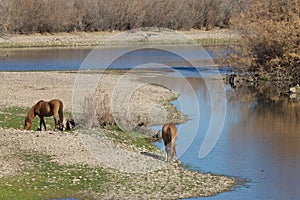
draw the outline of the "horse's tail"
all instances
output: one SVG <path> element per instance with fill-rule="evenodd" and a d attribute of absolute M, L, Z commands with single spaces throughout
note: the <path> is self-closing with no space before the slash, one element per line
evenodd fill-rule
<path fill-rule="evenodd" d="M 171 144 L 172 139 L 171 128 L 169 125 L 166 132 L 167 140 L 168 145 L 170 142 Z"/>
<path fill-rule="evenodd" d="M 59 102 L 59 110 L 58 111 L 60 123 L 60 129 L 63 123 L 63 104 L 60 100 Z"/>

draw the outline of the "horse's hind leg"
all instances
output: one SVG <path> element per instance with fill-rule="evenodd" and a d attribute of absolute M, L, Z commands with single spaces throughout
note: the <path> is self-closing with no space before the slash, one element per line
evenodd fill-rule
<path fill-rule="evenodd" d="M 175 161 L 176 160 L 178 159 L 176 151 L 176 145 L 175 141 L 172 141 L 171 152 L 171 161 L 173 161 L 175 157 Z"/>
<path fill-rule="evenodd" d="M 172 146 L 171 150 L 171 154 L 170 159 L 172 162 L 175 158 L 175 160 L 179 159 L 177 157 L 175 146 Z"/>
<path fill-rule="evenodd" d="M 54 124 L 54 129 L 52 130 L 56 130 L 57 128 L 57 123 L 58 125 L 57 119 L 57 115 L 55 114 L 53 115 L 55 126 Z"/>
<path fill-rule="evenodd" d="M 58 119 L 57 119 L 59 116 L 59 127 L 58 129 L 61 131 L 63 131 L 63 120 L 64 122 L 63 113 L 63 105 L 61 101 L 57 107 L 56 106 L 54 112 L 55 128 L 57 128 L 58 122 Z"/>
<path fill-rule="evenodd" d="M 63 115 L 62 104 L 58 112 L 59 116 L 59 122 L 60 120 L 59 127 L 62 132 L 63 130 L 63 122 L 64 124 L 63 119 L 64 121 Z"/>
<path fill-rule="evenodd" d="M 165 159 L 167 163 L 168 161 L 168 156 L 169 158 L 168 154 L 168 151 L 166 146 L 165 151 Z"/>
<path fill-rule="evenodd" d="M 169 162 L 170 160 L 170 155 L 171 157 L 170 152 L 171 154 L 170 149 L 171 151 L 170 147 L 170 143 L 165 146 L 166 157 L 166 161 Z"/>

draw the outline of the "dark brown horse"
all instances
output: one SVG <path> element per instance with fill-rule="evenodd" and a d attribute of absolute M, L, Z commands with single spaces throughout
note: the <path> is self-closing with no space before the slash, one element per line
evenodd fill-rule
<path fill-rule="evenodd" d="M 63 102 L 57 99 L 54 99 L 50 101 L 45 101 L 41 100 L 38 102 L 33 106 L 31 108 L 29 111 L 25 120 L 24 130 L 28 130 L 30 129 L 32 125 L 32 120 L 36 117 L 34 116 L 38 115 L 40 119 L 40 127 L 39 129 L 41 132 L 42 128 L 42 123 L 46 131 L 46 127 L 45 123 L 44 118 L 45 117 L 53 116 L 54 118 L 55 124 L 54 129 L 56 129 L 58 122 L 57 116 L 58 117 L 59 116 L 60 121 L 59 126 L 59 130 L 62 130 L 62 123 L 61 123 L 63 120 Z"/>
<path fill-rule="evenodd" d="M 166 161 L 168 162 L 173 161 L 174 156 L 177 157 L 176 152 L 176 140 L 178 133 L 177 134 L 177 129 L 174 123 L 169 123 L 171 124 L 165 124 L 162 129 L 162 137 L 164 142 L 166 154 Z"/>

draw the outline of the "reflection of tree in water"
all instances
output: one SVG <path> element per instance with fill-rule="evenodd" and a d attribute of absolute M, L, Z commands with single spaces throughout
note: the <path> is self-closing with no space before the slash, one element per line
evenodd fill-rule
<path fill-rule="evenodd" d="M 291 134 L 295 134 L 299 131 L 300 113 L 300 102 L 294 102 L 285 95 L 280 94 L 279 89 L 268 84 L 257 86 L 242 84 L 237 86 L 232 90 L 228 93 L 228 99 L 230 103 L 234 105 L 239 104 L 241 110 L 241 114 L 243 119 L 243 123 L 247 123 L 248 126 L 251 127 L 251 132 L 258 133 L 283 134 L 281 133 Z"/>

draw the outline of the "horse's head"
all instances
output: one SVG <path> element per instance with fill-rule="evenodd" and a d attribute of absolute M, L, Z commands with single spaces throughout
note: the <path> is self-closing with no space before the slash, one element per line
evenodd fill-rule
<path fill-rule="evenodd" d="M 36 105 L 34 105 L 29 111 L 25 119 L 24 130 L 28 130 L 30 129 L 32 124 L 32 120 L 34 119 L 36 115 L 35 111 L 36 107 Z"/>
<path fill-rule="evenodd" d="M 27 118 L 25 119 L 24 130 L 29 130 L 30 129 L 32 124 L 31 120 L 28 120 Z"/>

